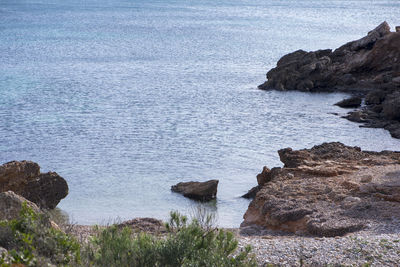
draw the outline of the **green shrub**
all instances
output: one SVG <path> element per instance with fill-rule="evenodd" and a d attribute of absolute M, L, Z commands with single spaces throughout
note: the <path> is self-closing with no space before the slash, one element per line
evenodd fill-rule
<path fill-rule="evenodd" d="M 59 265 L 76 264 L 80 263 L 80 244 L 72 237 L 59 230 L 52 228 L 49 220 L 46 215 L 36 213 L 24 203 L 18 219 L 0 222 L 0 246 L 6 248 L 9 252 L 8 263 L 23 264 L 27 266 L 41 266 L 47 263 L 51 263 Z M 8 262 L 3 257 L 4 264 Z"/>
<path fill-rule="evenodd" d="M 117 226 L 111 226 L 103 230 L 98 230 L 98 233 L 86 247 L 84 254 L 85 255 L 86 265 L 96 266 L 182 266 L 256 266 L 254 258 L 250 256 L 250 248 L 248 247 L 241 251 L 237 251 L 238 242 L 235 240 L 234 235 L 230 232 L 211 227 L 211 217 L 207 217 L 206 221 L 195 219 L 189 223 L 186 217 L 174 212 L 172 212 L 170 222 L 166 225 L 168 232 L 166 235 L 155 236 L 144 233 L 135 234 L 128 228 L 119 229 Z"/>

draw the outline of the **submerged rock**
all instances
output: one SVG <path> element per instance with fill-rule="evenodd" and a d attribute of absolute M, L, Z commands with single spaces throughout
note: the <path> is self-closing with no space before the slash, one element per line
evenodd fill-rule
<path fill-rule="evenodd" d="M 351 147 L 335 142 L 315 146 L 310 149 L 294 150 L 290 148 L 283 149 L 278 152 L 281 160 L 284 164 L 284 168 L 273 168 L 269 174 L 270 178 L 260 189 L 246 211 L 241 227 L 257 226 L 265 229 L 320 236 L 336 236 L 360 230 L 371 224 L 384 223 L 384 218 L 400 219 L 400 152 L 373 152 L 363 151 L 358 147 Z"/>
<path fill-rule="evenodd" d="M 40 168 L 38 164 L 30 161 L 11 161 L 0 166 L 0 192 L 8 191 L 10 190 L 37 204 L 40 208 L 52 209 L 56 207 L 60 200 L 66 197 L 68 193 L 68 185 L 64 178 L 63 178 L 54 172 L 40 173 Z"/>
<path fill-rule="evenodd" d="M 202 182 L 182 182 L 175 185 L 171 187 L 171 190 L 175 192 L 183 194 L 186 197 L 197 200 L 203 201 L 207 201 L 213 199 L 215 199 L 217 194 L 217 189 L 219 181 L 217 180 L 208 180 L 210 181 Z"/>

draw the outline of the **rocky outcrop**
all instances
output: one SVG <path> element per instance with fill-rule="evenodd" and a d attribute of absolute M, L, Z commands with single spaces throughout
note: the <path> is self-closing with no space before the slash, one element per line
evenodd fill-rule
<path fill-rule="evenodd" d="M 333 51 L 329 49 L 310 52 L 299 50 L 284 56 L 278 61 L 277 66 L 267 73 L 267 81 L 258 87 L 262 89 L 287 90 L 294 90 L 310 92 L 333 91 L 340 91 L 352 93 L 357 92 L 365 98 L 367 106 L 361 109 L 364 119 L 359 121 L 364 123 L 364 127 L 377 127 L 384 128 L 390 131 L 393 137 L 400 138 L 400 91 L 400 32 L 391 32 L 388 24 L 385 21 L 361 39 L 347 43 Z M 361 101 L 345 101 L 339 104 L 346 107 L 358 107 Z"/>
<path fill-rule="evenodd" d="M 180 193 L 189 198 L 202 201 L 207 201 L 213 199 L 215 199 L 217 194 L 217 189 L 219 181 L 217 180 L 208 180 L 210 181 L 202 182 L 182 182 L 175 185 L 170 188 L 174 192 Z"/>
<path fill-rule="evenodd" d="M 259 86 L 260 89 L 294 90 L 307 91 L 319 91 L 350 90 L 358 88 L 376 88 L 377 86 L 387 88 L 398 88 L 397 83 L 397 78 L 400 77 L 400 34 L 396 32 L 390 32 L 390 27 L 385 21 L 365 36 L 358 40 L 350 42 L 333 51 L 329 49 L 310 52 L 299 50 L 284 56 L 277 62 L 277 67 L 270 70 L 267 74 L 267 82 Z"/>
<path fill-rule="evenodd" d="M 19 216 L 22 208 L 24 202 L 27 206 L 31 208 L 37 213 L 41 213 L 41 212 L 37 205 L 26 199 L 18 195 L 11 191 L 6 191 L 8 192 L 1 192 L 0 195 L 0 221 L 3 220 L 8 220 L 17 219 Z"/>
<path fill-rule="evenodd" d="M 340 143 L 325 143 L 310 149 L 294 150 L 290 148 L 283 149 L 278 152 L 281 160 L 284 164 L 283 168 L 263 169 L 263 176 L 268 177 L 267 181 L 263 184 L 245 214 L 241 228 L 256 226 L 267 229 L 319 236 L 336 236 L 359 230 L 374 224 L 400 219 L 400 152 L 373 152 L 363 151 L 359 148 L 346 146 Z"/>
<path fill-rule="evenodd" d="M 12 191 L 35 203 L 41 208 L 52 209 L 56 207 L 60 200 L 67 196 L 68 192 L 68 186 L 66 180 L 54 172 L 40 173 L 40 168 L 38 164 L 30 161 L 11 161 L 0 166 L 0 192 Z"/>

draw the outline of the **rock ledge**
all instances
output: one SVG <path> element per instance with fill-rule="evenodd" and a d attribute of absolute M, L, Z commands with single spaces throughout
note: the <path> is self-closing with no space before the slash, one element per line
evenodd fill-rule
<path fill-rule="evenodd" d="M 370 225 L 388 223 L 392 220 L 400 220 L 400 152 L 373 152 L 363 151 L 358 147 L 349 147 L 340 143 L 334 142 L 315 146 L 311 149 L 295 150 L 288 148 L 278 151 L 281 160 L 284 164 L 283 168 L 263 169 L 262 177 L 268 177 L 263 184 L 259 182 L 260 189 L 245 214 L 241 228 L 254 226 L 266 229 L 290 232 L 302 235 L 325 236 L 325 237 L 340 236 L 350 232 L 358 231 Z"/>

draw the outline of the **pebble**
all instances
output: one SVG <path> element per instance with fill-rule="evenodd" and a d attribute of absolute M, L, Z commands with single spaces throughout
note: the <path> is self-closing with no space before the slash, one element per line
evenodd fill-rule
<path fill-rule="evenodd" d="M 327 238 L 323 237 L 287 236 L 289 235 L 282 236 L 274 235 L 266 237 L 262 236 L 244 236 L 238 235 L 239 247 L 242 248 L 248 245 L 252 245 L 252 250 L 260 266 L 276 265 L 277 266 L 379 266 L 400 266 L 400 221 L 395 221 L 389 226 L 373 225 L 365 230 L 340 237 Z"/>

